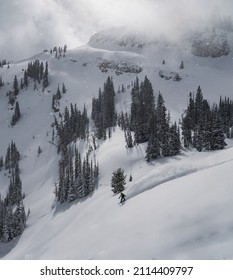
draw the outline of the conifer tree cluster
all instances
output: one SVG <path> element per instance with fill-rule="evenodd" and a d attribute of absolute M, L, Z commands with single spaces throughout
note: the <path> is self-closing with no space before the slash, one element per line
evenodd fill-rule
<path fill-rule="evenodd" d="M 23 202 L 22 183 L 20 177 L 19 164 L 18 164 L 20 156 L 18 151 L 14 142 L 8 147 L 5 161 L 5 169 L 8 169 L 11 176 L 8 191 L 5 198 L 3 200 L 0 195 L 0 241 L 4 242 L 8 242 L 18 236 L 22 233 L 26 225 L 26 216 L 24 207 Z M 1 159 L 2 163 L 3 165 L 3 159 Z"/>
<path fill-rule="evenodd" d="M 126 89 L 123 83 L 120 88 L 120 86 L 118 86 L 117 94 L 118 92 L 118 94 L 121 93 L 125 93 L 126 91 Z"/>
<path fill-rule="evenodd" d="M 4 60 L 0 60 L 0 67 L 3 68 L 3 66 L 7 64 L 7 63 L 6 59 L 2 59 Z M 9 62 L 8 61 L 8 63 L 9 63 Z"/>
<path fill-rule="evenodd" d="M 67 46 L 65 43 L 64 47 L 58 47 L 56 46 L 52 49 L 50 51 L 51 55 L 53 53 L 55 53 L 55 58 L 60 59 L 61 57 L 65 57 L 67 50 Z"/>
<path fill-rule="evenodd" d="M 129 116 L 127 112 L 126 113 L 120 112 L 122 113 L 118 115 L 118 124 L 124 132 L 125 140 L 127 149 L 128 148 L 132 148 L 134 145 L 134 143 L 131 131 L 130 120 L 130 114 Z"/>
<path fill-rule="evenodd" d="M 221 120 L 222 128 L 227 138 L 233 138 L 233 101 L 228 98 L 225 97 L 224 99 L 222 98 L 220 98 L 218 109 L 218 113 Z"/>
<path fill-rule="evenodd" d="M 18 94 L 20 90 L 18 80 L 16 74 L 13 81 L 13 87 L 11 91 L 10 89 L 7 93 L 9 105 L 10 104 L 13 106 L 17 97 Z"/>
<path fill-rule="evenodd" d="M 56 92 L 56 93 L 52 95 L 52 109 L 55 111 L 53 112 L 57 112 L 59 111 L 59 107 L 60 105 L 59 101 L 62 97 L 62 94 L 65 94 L 67 90 L 66 89 L 64 82 L 62 85 L 62 90 L 61 92 L 59 84 Z"/>
<path fill-rule="evenodd" d="M 88 155 L 82 160 L 79 152 L 76 146 L 74 150 L 70 147 L 66 148 L 68 149 L 63 150 L 61 154 L 61 158 L 59 162 L 59 181 L 56 187 L 56 196 L 58 201 L 62 203 L 66 201 L 71 202 L 76 199 L 85 197 L 94 191 L 97 185 L 98 178 L 99 172 L 98 164 L 89 159 Z"/>
<path fill-rule="evenodd" d="M 29 83 L 29 79 L 31 79 L 35 82 L 34 83 L 38 82 L 39 84 L 42 83 L 42 85 L 43 91 L 47 86 L 48 88 L 49 83 L 48 74 L 49 74 L 48 69 L 48 62 L 45 63 L 45 66 L 43 62 L 38 61 L 40 60 L 36 60 L 28 63 L 28 66 L 26 70 L 24 72 L 24 76 L 22 80 L 21 78 L 21 84 L 20 86 L 22 90 L 24 87 L 27 88 Z"/>
<path fill-rule="evenodd" d="M 165 157 L 177 155 L 180 151 L 181 148 L 179 128 L 176 123 L 171 124 L 170 120 L 170 116 L 165 105 L 165 103 L 161 93 L 159 93 L 155 109 L 152 113 L 150 121 L 150 137 L 147 144 L 146 155 L 146 160 L 149 161 L 156 159 L 160 157 Z"/>
<path fill-rule="evenodd" d="M 64 113 L 61 117 L 60 124 L 55 117 L 55 126 L 57 131 L 58 151 L 61 155 L 61 158 L 59 162 L 59 179 L 58 184 L 56 187 L 56 197 L 60 203 L 67 201 L 70 202 L 78 198 L 82 198 L 92 193 L 97 185 L 99 169 L 97 163 L 90 160 L 88 155 L 82 160 L 77 148 L 71 148 L 76 144 L 71 144 L 79 138 L 84 139 L 87 137 L 89 128 L 89 121 L 85 105 L 82 113 L 76 106 L 71 103 L 69 108 L 65 107 Z"/>
<path fill-rule="evenodd" d="M 115 96 L 115 92 L 112 78 L 108 77 L 103 87 L 103 92 L 100 88 L 98 98 L 93 98 L 92 101 L 92 118 L 94 122 L 96 129 L 96 134 L 98 139 L 106 139 L 107 129 L 108 129 L 109 138 L 111 135 L 111 127 L 115 126 L 116 124 L 115 106 L 115 102 L 114 98 Z"/>
<path fill-rule="evenodd" d="M 8 146 L 6 155 L 4 165 L 5 166 L 5 170 L 8 170 L 10 174 L 11 172 L 12 174 L 13 168 L 14 170 L 17 166 L 20 159 L 20 154 L 18 150 L 17 149 L 16 144 L 12 141 L 10 145 Z"/>
<path fill-rule="evenodd" d="M 182 118 L 182 131 L 184 143 L 184 146 L 188 148 L 189 146 L 195 147 L 198 151 L 207 150 L 217 150 L 222 149 L 226 146 L 224 132 L 230 129 L 230 125 L 232 124 L 227 117 L 224 120 L 225 112 L 223 112 L 223 107 L 227 106 L 232 107 L 226 102 L 220 101 L 220 106 L 214 105 L 211 107 L 207 100 L 203 98 L 203 94 L 201 88 L 199 86 L 195 95 L 190 92 L 188 107 L 184 114 Z"/>
<path fill-rule="evenodd" d="M 57 138 L 58 144 L 57 142 L 58 148 L 58 152 L 62 150 L 67 148 L 68 145 L 72 142 L 77 140 L 78 138 L 85 139 L 88 133 L 89 118 L 88 118 L 86 109 L 85 105 L 82 112 L 77 108 L 76 104 L 71 103 L 70 106 L 70 110 L 66 106 L 63 114 L 65 119 L 61 119 L 60 123 L 59 124 L 55 116 L 55 125 L 57 132 L 58 140 Z"/>
<path fill-rule="evenodd" d="M 173 156 L 179 153 L 181 148 L 179 128 L 176 123 L 172 124 L 170 122 L 170 116 L 165 105 L 165 103 L 161 93 L 159 93 L 157 101 L 155 99 L 152 84 L 146 76 L 144 80 L 140 85 L 138 77 L 135 81 L 131 93 L 132 98 L 131 109 L 131 115 L 123 114 L 120 115 L 120 120 L 118 119 L 120 125 L 124 130 L 127 147 L 133 147 L 133 144 L 143 143 L 147 142 L 146 156 L 146 160 L 149 161 L 162 157 Z M 132 138 L 131 131 L 134 131 L 134 142 Z"/>
<path fill-rule="evenodd" d="M 150 121 L 151 117 L 154 112 L 155 108 L 155 100 L 153 92 L 152 84 L 146 76 L 143 83 L 139 84 L 139 80 L 137 77 L 132 89 L 131 94 L 132 101 L 131 104 L 131 128 L 134 132 L 134 139 L 137 144 L 147 142 L 150 137 Z"/>

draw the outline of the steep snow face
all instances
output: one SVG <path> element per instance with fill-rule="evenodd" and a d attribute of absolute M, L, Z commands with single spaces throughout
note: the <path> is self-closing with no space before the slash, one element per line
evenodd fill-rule
<path fill-rule="evenodd" d="M 91 197 L 72 204 L 55 205 L 52 198 L 50 182 L 43 182 L 43 192 L 38 187 L 36 194 L 41 198 L 36 201 L 27 223 L 27 227 L 17 244 L 4 258 L 8 259 L 233 259 L 232 232 L 233 225 L 232 212 L 232 171 L 233 150 L 230 146 L 227 150 L 214 153 L 183 152 L 178 156 L 170 159 L 160 160 L 149 165 L 143 160 L 144 152 L 144 145 L 140 145 L 132 150 L 121 149 L 124 142 L 124 137 L 121 131 L 117 129 L 112 138 L 103 143 L 95 153 L 102 165 L 99 188 Z M 119 205 L 119 197 L 113 195 L 109 183 L 112 170 L 119 166 L 123 166 L 127 175 L 132 174 L 133 182 L 128 182 L 126 191 L 127 201 L 123 206 Z"/>
<path fill-rule="evenodd" d="M 97 149 L 90 155 L 96 158 L 100 165 L 99 189 L 91 196 L 71 204 L 58 205 L 53 194 L 54 185 L 57 180 L 57 165 L 59 157 L 56 152 L 56 147 L 51 144 L 52 130 L 51 124 L 55 114 L 59 119 L 59 114 L 52 111 L 52 94 L 56 93 L 57 87 L 64 82 L 68 91 L 60 101 L 60 112 L 73 101 L 81 109 L 85 103 L 90 116 L 92 96 L 98 96 L 98 91 L 108 76 L 112 76 L 116 91 L 124 83 L 127 92 L 116 94 L 116 109 L 126 111 L 130 109 L 130 93 L 132 86 L 131 82 L 138 76 L 142 81 L 146 74 L 153 84 L 155 96 L 161 91 L 172 118 L 178 121 L 187 105 L 189 91 L 195 92 L 199 84 L 206 98 L 211 102 L 219 102 L 219 95 L 232 97 L 233 80 L 232 76 L 233 66 L 232 53 L 218 58 L 193 56 L 188 46 L 181 49 L 175 46 L 160 44 L 148 44 L 141 38 L 144 48 L 132 43 L 136 37 L 128 38 L 122 29 L 122 40 L 126 42 L 125 46 L 119 46 L 119 30 L 113 30 L 110 38 L 109 32 L 96 35 L 90 39 L 89 45 L 68 51 L 65 57 L 58 59 L 48 53 L 39 54 L 30 59 L 0 69 L 5 84 L 0 90 L 0 110 L 1 114 L 0 127 L 0 155 L 5 155 L 6 149 L 11 140 L 15 141 L 22 157 L 20 162 L 21 176 L 25 198 L 24 202 L 26 209 L 30 208 L 31 212 L 27 221 L 27 226 L 21 237 L 8 244 L 0 244 L 0 257 L 6 259 L 177 259 L 233 259 L 232 234 L 233 223 L 232 214 L 232 164 L 233 156 L 232 141 L 228 141 L 228 146 L 224 151 L 199 153 L 191 150 L 183 150 L 179 156 L 163 159 L 147 164 L 145 160 L 146 143 L 130 149 L 125 148 L 124 133 L 117 127 L 111 138 L 97 143 Z M 35 91 L 32 83 L 27 90 L 21 90 L 18 96 L 22 117 L 13 128 L 9 125 L 12 114 L 12 110 L 7 101 L 6 92 L 11 89 L 14 76 L 23 77 L 22 69 L 26 68 L 28 62 L 37 59 L 49 62 L 50 85 L 43 93 L 40 84 Z M 127 179 L 126 192 L 127 200 L 124 206 L 118 205 L 118 197 L 113 195 L 110 185 L 112 172 L 119 167 L 124 168 Z M 3 197 L 8 186 L 9 179 L 0 171 L 0 191 Z M 77 145 L 83 156 L 90 147 L 91 142 L 78 141 Z M 119 71 L 133 65 L 143 68 L 139 73 Z M 160 77 L 161 72 L 166 76 L 179 74 L 181 78 L 180 82 Z M 37 155 L 38 146 L 42 147 L 42 154 Z M 181 61 L 184 61 L 184 69 L 179 69 Z M 134 181 L 129 182 L 130 173 Z M 94 132 L 91 127 L 90 134 Z"/>

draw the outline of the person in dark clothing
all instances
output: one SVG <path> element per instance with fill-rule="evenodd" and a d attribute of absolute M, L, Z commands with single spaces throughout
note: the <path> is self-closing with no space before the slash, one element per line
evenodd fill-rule
<path fill-rule="evenodd" d="M 125 202 L 127 200 L 125 199 L 126 195 L 122 192 L 121 191 L 119 199 L 121 199 L 120 202 L 121 203 Z"/>

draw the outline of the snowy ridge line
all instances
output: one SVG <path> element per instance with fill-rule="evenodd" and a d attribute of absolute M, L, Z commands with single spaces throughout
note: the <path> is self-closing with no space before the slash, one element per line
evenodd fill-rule
<path fill-rule="evenodd" d="M 161 177 L 164 175 L 168 175 L 167 177 L 155 180 L 152 178 L 155 176 L 155 172 L 151 172 L 152 174 L 147 177 L 144 176 L 141 180 L 132 186 L 127 194 L 127 199 L 129 199 L 133 198 L 142 193 L 150 190 L 163 184 L 180 178 L 183 177 L 212 168 L 218 166 L 225 164 L 225 163 L 233 161 L 233 159 L 229 159 L 215 164 L 199 167 L 189 169 L 181 171 L 176 173 L 177 167 L 176 165 L 173 170 L 174 174 L 170 175 L 165 173 L 159 176 Z M 139 186 L 144 185 L 144 188 Z M 165 171 L 167 171 L 166 168 Z M 149 181 L 149 182 L 146 181 L 150 180 Z"/>

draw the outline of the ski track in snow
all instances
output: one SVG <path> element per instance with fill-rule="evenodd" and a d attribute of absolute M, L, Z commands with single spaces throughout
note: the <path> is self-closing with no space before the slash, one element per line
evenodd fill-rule
<path fill-rule="evenodd" d="M 157 187 L 167 182 L 175 180 L 181 177 L 187 176 L 194 173 L 198 172 L 202 172 L 204 170 L 221 165 L 228 162 L 232 162 L 233 160 L 233 159 L 229 159 L 221 162 L 204 166 L 204 165 L 200 167 L 192 167 L 182 170 L 181 166 L 174 163 L 171 168 L 167 166 L 164 168 L 166 168 L 165 172 L 161 172 L 157 175 L 157 172 L 151 172 L 154 174 L 148 175 L 147 175 L 138 180 L 138 182 L 134 184 L 132 188 L 127 192 L 127 198 L 130 199 L 138 195 L 155 187 Z M 153 178 L 157 176 L 157 178 L 155 179 Z M 174 174 L 169 174 L 169 173 L 173 173 Z"/>

